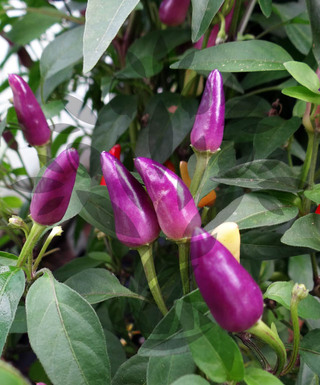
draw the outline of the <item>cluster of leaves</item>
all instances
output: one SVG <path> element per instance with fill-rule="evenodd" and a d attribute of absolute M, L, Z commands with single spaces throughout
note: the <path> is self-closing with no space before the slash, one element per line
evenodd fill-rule
<path fill-rule="evenodd" d="M 51 147 L 52 158 L 67 144 L 83 151 L 90 149 L 89 165 L 80 167 L 68 211 L 62 221 L 66 232 L 73 241 L 73 249 L 64 239 L 55 245 L 60 249 L 46 258 L 43 265 L 51 268 L 33 283 L 26 285 L 23 270 L 14 267 L 24 239 L 19 232 L 5 225 L 14 212 L 27 219 L 31 192 L 35 181 L 28 175 L 26 166 L 13 167 L 11 161 L 12 149 L 4 152 L 0 168 L 2 185 L 16 192 L 0 198 L 1 239 L 0 266 L 0 347 L 4 359 L 20 369 L 25 377 L 4 360 L 0 361 L 0 384 L 28 384 L 27 376 L 31 381 L 57 385 L 101 384 L 198 385 L 217 383 L 310 384 L 319 382 L 319 344 L 320 328 L 319 279 L 317 271 L 317 253 L 320 249 L 320 217 L 312 212 L 320 202 L 319 172 L 317 156 L 318 132 L 307 134 L 301 122 L 308 103 L 320 105 L 319 81 L 315 73 L 320 61 L 320 0 L 279 1 L 273 0 L 245 1 L 237 0 L 232 24 L 227 41 L 213 47 L 195 51 L 192 44 L 208 32 L 224 0 L 193 0 L 186 21 L 180 26 L 167 28 L 161 24 L 158 15 L 160 0 L 100 0 L 54 1 L 36 0 L 20 1 L 19 16 L 10 0 L 3 0 L 0 5 L 0 35 L 12 44 L 0 68 L 14 55 L 20 62 L 20 70 L 41 101 L 47 119 L 58 117 L 65 110 L 74 118 L 74 125 L 54 126 Z M 198 290 L 182 297 L 176 248 L 160 237 L 156 246 L 156 267 L 161 288 L 170 312 L 163 318 L 151 298 L 141 265 L 135 252 L 120 244 L 115 235 L 113 213 L 106 186 L 99 186 L 101 175 L 99 154 L 119 142 L 123 149 L 122 160 L 131 171 L 133 156 L 146 156 L 162 163 L 170 159 L 178 173 L 179 160 L 187 160 L 191 177 L 196 162 L 189 147 L 189 133 L 193 125 L 205 76 L 216 67 L 223 73 L 226 99 L 226 124 L 222 148 L 210 161 L 200 185 L 200 199 L 214 188 L 218 192 L 215 206 L 202 212 L 206 229 L 211 230 L 225 221 L 236 221 L 241 231 L 241 262 L 259 283 L 265 293 L 266 305 L 264 319 L 269 325 L 273 323 L 290 351 L 290 300 L 293 281 L 305 284 L 312 293 L 299 305 L 299 317 L 303 320 L 301 329 L 300 362 L 292 373 L 279 379 L 261 368 L 258 361 L 242 340 L 225 332 L 214 321 Z M 14 109 L 10 108 L 1 115 L 0 132 L 9 129 L 16 135 L 19 128 Z M 36 59 L 31 49 L 33 41 L 40 41 L 53 25 L 57 33 Z M 269 348 L 254 341 L 256 347 L 272 366 L 276 357 Z M 85 88 L 85 93 L 81 102 L 68 93 Z M 97 118 L 92 131 L 85 124 L 91 123 L 88 104 Z M 9 87 L 6 79 L 0 86 L 1 93 Z M 37 355 L 30 360 L 31 350 Z"/>

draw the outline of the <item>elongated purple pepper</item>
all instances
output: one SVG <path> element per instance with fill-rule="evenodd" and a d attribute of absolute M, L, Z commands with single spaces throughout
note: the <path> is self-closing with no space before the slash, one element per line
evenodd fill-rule
<path fill-rule="evenodd" d="M 222 142 L 224 127 L 225 103 L 223 88 L 223 80 L 220 73 L 217 69 L 212 71 L 208 77 L 203 95 L 197 113 L 194 125 L 190 137 L 192 146 L 198 151 L 207 151 L 214 152 L 218 150 Z"/>
<path fill-rule="evenodd" d="M 247 271 L 241 266 L 227 249 L 222 244 L 201 228 L 197 228 L 194 232 L 191 241 L 191 258 L 194 275 L 200 291 L 212 314 L 218 324 L 223 328 L 231 332 L 237 332 L 244 331 L 251 327 L 261 318 L 263 311 L 263 298 L 260 288 Z"/>
<path fill-rule="evenodd" d="M 175 26 L 183 23 L 186 17 L 190 3 L 190 0 L 163 0 L 160 5 L 159 12 L 159 17 L 161 22 L 169 26 Z"/>
<path fill-rule="evenodd" d="M 123 165 L 120 161 L 108 152 L 102 152 L 101 157 L 102 172 L 108 189 L 110 198 L 114 213 L 116 232 L 118 238 L 121 242 L 130 247 L 139 247 L 153 242 L 159 235 L 160 229 L 154 209 L 151 201 L 143 187 L 131 174 Z"/>
<path fill-rule="evenodd" d="M 51 132 L 43 112 L 37 100 L 29 86 L 19 75 L 11 74 L 8 78 L 13 94 L 13 102 L 17 115 L 19 123 L 22 127 L 25 138 L 30 145 L 35 146 L 42 146 L 48 143 L 50 139 Z"/>
<path fill-rule="evenodd" d="M 15 139 L 11 131 L 7 130 L 5 130 L 2 134 L 3 137 L 5 141 L 8 145 L 9 147 L 15 151 L 19 150 L 18 149 L 18 144 Z"/>
<path fill-rule="evenodd" d="M 195 227 L 201 226 L 201 219 L 194 201 L 188 188 L 180 178 L 174 173 L 159 163 L 147 158 L 137 157 L 134 162 L 136 168 L 144 181 L 147 191 L 153 203 L 161 229 L 170 239 L 178 240 L 187 237 L 191 237 L 193 231 Z"/>
<path fill-rule="evenodd" d="M 68 207 L 75 182 L 77 170 L 79 165 L 79 156 L 76 150 L 72 148 L 64 151 L 48 166 L 36 187 L 32 199 L 30 209 L 31 216 L 34 221 L 42 225 L 52 225 L 60 221 L 63 217 Z"/>

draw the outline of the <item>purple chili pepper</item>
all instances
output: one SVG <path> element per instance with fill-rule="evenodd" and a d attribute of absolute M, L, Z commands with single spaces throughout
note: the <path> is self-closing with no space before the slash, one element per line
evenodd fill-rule
<path fill-rule="evenodd" d="M 13 135 L 11 131 L 7 130 L 5 130 L 2 134 L 3 137 L 5 141 L 8 145 L 9 147 L 15 151 L 19 150 L 18 149 L 18 144 Z"/>
<path fill-rule="evenodd" d="M 143 187 L 131 174 L 123 165 L 120 161 L 108 152 L 102 152 L 101 157 L 102 172 L 108 189 L 110 198 L 114 213 L 116 233 L 119 240 L 127 246 L 136 248 L 153 242 L 159 235 L 160 230 L 156 215 L 151 201 Z"/>
<path fill-rule="evenodd" d="M 79 156 L 76 150 L 72 148 L 64 151 L 48 166 L 36 187 L 32 199 L 30 209 L 31 216 L 34 221 L 42 225 L 52 225 L 60 221 L 63 217 L 68 207 L 75 182 L 77 171 L 79 164 Z"/>
<path fill-rule="evenodd" d="M 153 203 L 161 229 L 171 239 L 177 240 L 191 236 L 195 227 L 201 226 L 201 219 L 194 201 L 188 188 L 180 178 L 174 173 L 159 163 L 150 159 L 141 157 L 135 159 L 134 163 L 145 184 L 148 193 Z"/>
<path fill-rule="evenodd" d="M 43 112 L 37 100 L 29 86 L 19 75 L 11 74 L 8 79 L 13 93 L 13 103 L 17 114 L 18 120 L 23 130 L 24 135 L 29 144 L 33 146 L 42 146 L 48 143 L 50 139 L 51 132 Z"/>
<path fill-rule="evenodd" d="M 222 142 L 224 127 L 225 103 L 223 88 L 223 80 L 220 73 L 217 69 L 212 71 L 208 77 L 203 95 L 197 113 L 194 125 L 190 137 L 192 146 L 198 151 L 205 151 L 216 152 L 219 148 Z"/>
<path fill-rule="evenodd" d="M 200 291 L 212 314 L 218 324 L 223 328 L 231 332 L 238 332 L 247 330 L 252 326 L 261 318 L 263 311 L 263 297 L 260 288 L 250 275 L 236 260 L 228 250 L 222 244 L 201 228 L 197 228 L 194 232 L 191 241 L 191 258 L 194 275 Z"/>
<path fill-rule="evenodd" d="M 190 0 L 163 0 L 160 5 L 159 12 L 159 17 L 161 22 L 169 26 L 175 26 L 183 23 L 186 17 L 190 3 Z"/>

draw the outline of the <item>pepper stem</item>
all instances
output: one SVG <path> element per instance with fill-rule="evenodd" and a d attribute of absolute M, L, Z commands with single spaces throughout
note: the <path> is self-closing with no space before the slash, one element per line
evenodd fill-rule
<path fill-rule="evenodd" d="M 290 307 L 291 317 L 293 329 L 293 350 L 289 361 L 285 368 L 281 374 L 284 375 L 290 372 L 295 364 L 298 356 L 299 347 L 300 341 L 300 331 L 298 313 L 298 305 L 301 300 L 307 297 L 308 293 L 306 287 L 302 284 L 295 284 L 292 290 L 291 302 Z"/>
<path fill-rule="evenodd" d="M 156 273 L 155 268 L 153 257 L 153 250 L 152 244 L 142 246 L 137 249 L 140 255 L 142 264 L 144 269 L 148 284 L 153 297 L 159 309 L 164 316 L 168 312 L 167 308 L 163 299 L 160 287 L 158 281 Z"/>
<path fill-rule="evenodd" d="M 46 226 L 40 224 L 36 222 L 34 222 L 26 241 L 23 246 L 18 259 L 17 263 L 17 267 L 22 267 L 25 263 L 28 257 L 32 256 L 32 252 L 34 247 L 42 234 L 46 227 Z"/>
<path fill-rule="evenodd" d="M 192 195 L 195 199 L 196 204 L 198 203 L 197 200 L 199 200 L 199 195 L 197 198 L 196 196 L 204 173 L 210 159 L 213 154 L 212 152 L 202 151 L 203 152 L 195 151 L 196 156 L 197 158 L 195 171 L 192 179 L 190 187 L 190 191 Z"/>
<path fill-rule="evenodd" d="M 182 281 L 183 293 L 185 295 L 189 293 L 190 291 L 189 267 L 189 257 L 190 243 L 188 239 L 187 241 L 183 242 L 178 242 L 179 258 L 179 264 L 181 280 Z"/>
<path fill-rule="evenodd" d="M 286 357 L 287 357 L 285 348 L 282 342 L 276 333 L 269 328 L 261 319 L 258 322 L 246 331 L 254 335 L 272 347 L 275 351 L 277 355 L 277 362 L 274 371 L 275 375 L 280 375 L 286 362 Z"/>
<path fill-rule="evenodd" d="M 47 146 L 45 145 L 41 146 L 35 146 L 35 147 L 37 151 L 40 167 L 41 168 L 46 165 L 48 158 L 47 150 Z"/>

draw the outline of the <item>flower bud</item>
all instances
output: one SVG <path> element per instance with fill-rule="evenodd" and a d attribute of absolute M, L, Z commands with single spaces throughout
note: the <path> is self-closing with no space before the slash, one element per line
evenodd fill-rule
<path fill-rule="evenodd" d="M 159 12 L 159 17 L 162 23 L 171 26 L 175 26 L 183 23 L 186 17 L 189 8 L 190 0 L 163 0 L 160 5 Z"/>
<path fill-rule="evenodd" d="M 102 171 L 105 179 L 114 213 L 116 234 L 120 241 L 129 247 L 139 247 L 151 243 L 158 237 L 160 230 L 155 212 L 151 201 L 143 187 L 131 174 L 123 165 L 119 160 L 107 152 L 102 152 L 101 159 Z"/>
<path fill-rule="evenodd" d="M 11 74 L 8 79 L 13 93 L 13 102 L 17 115 L 20 126 L 21 125 L 25 138 L 31 146 L 42 146 L 48 143 L 50 139 L 51 132 L 43 112 L 36 98 L 28 85 L 19 75 Z"/>
<path fill-rule="evenodd" d="M 200 291 L 212 314 L 218 324 L 223 328 L 231 332 L 236 332 L 245 331 L 253 325 L 261 318 L 263 311 L 263 298 L 260 288 L 250 275 L 235 259 L 232 255 L 222 244 L 201 228 L 197 228 L 194 232 L 191 241 L 191 258 L 194 275 Z"/>
<path fill-rule="evenodd" d="M 192 146 L 196 150 L 201 152 L 204 151 L 216 152 L 219 148 L 221 144 L 223 136 L 224 126 L 225 102 L 223 88 L 223 80 L 220 73 L 217 69 L 211 72 L 207 80 L 205 88 L 200 105 L 198 109 L 194 125 L 190 137 Z"/>
<path fill-rule="evenodd" d="M 42 225 L 51 225 L 60 221 L 63 217 L 68 207 L 74 185 L 79 164 L 79 156 L 76 150 L 72 148 L 64 151 L 48 166 L 36 187 L 32 199 L 30 209 L 31 216 L 34 221 Z"/>
<path fill-rule="evenodd" d="M 237 223 L 233 222 L 224 222 L 211 231 L 211 235 L 216 239 L 224 246 L 226 247 L 238 262 L 240 262 L 240 232 Z"/>
<path fill-rule="evenodd" d="M 189 189 L 177 175 L 159 163 L 150 159 L 141 157 L 134 160 L 135 166 L 142 178 L 146 187 L 148 193 L 153 203 L 161 229 L 171 239 L 177 240 L 191 236 L 194 228 L 201 225 L 201 219 Z"/>

